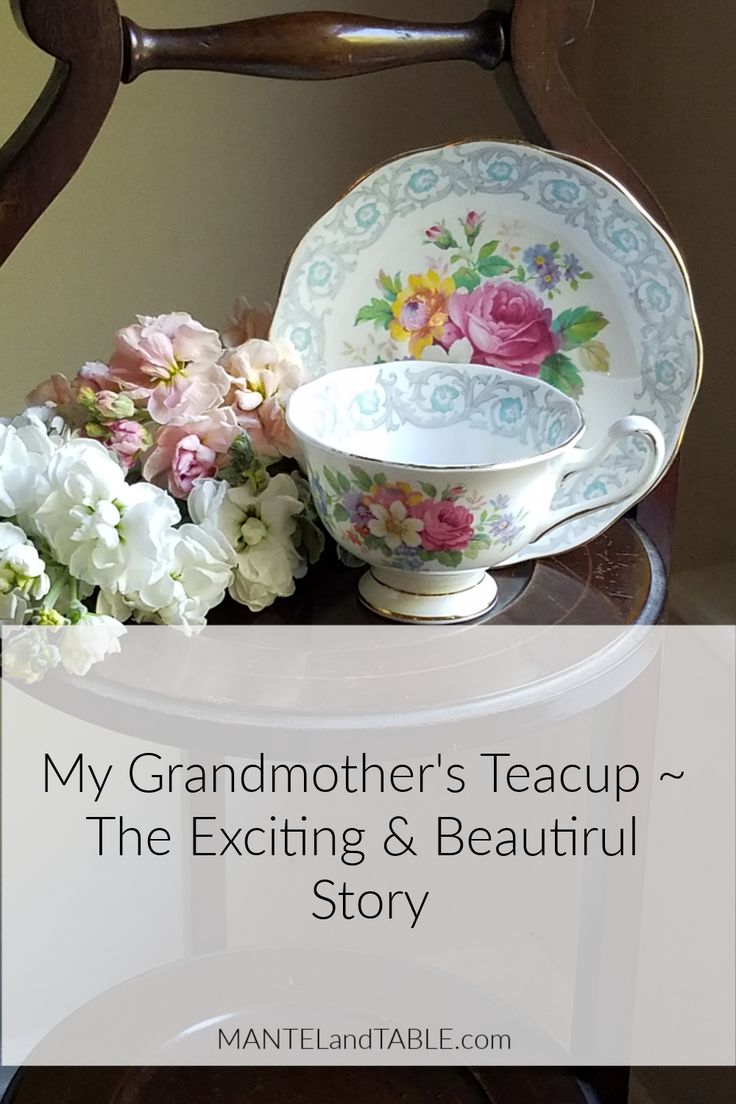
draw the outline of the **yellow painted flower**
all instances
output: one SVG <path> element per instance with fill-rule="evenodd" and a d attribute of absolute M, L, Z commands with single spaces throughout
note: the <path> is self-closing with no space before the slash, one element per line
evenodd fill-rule
<path fill-rule="evenodd" d="M 439 339 L 448 320 L 448 300 L 455 290 L 454 281 L 449 277 L 441 277 L 437 271 L 431 270 L 424 275 L 409 275 L 407 288 L 399 294 L 393 305 L 394 317 L 390 325 L 391 336 L 398 342 L 409 342 L 409 353 L 418 358 L 434 339 Z"/>

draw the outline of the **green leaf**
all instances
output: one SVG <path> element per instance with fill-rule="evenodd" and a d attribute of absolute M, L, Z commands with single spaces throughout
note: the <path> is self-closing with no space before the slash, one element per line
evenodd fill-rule
<path fill-rule="evenodd" d="M 362 307 L 357 313 L 355 321 L 356 325 L 361 323 L 372 322 L 381 325 L 387 330 L 393 318 L 393 311 L 390 303 L 385 299 L 373 298 L 370 304 Z"/>
<path fill-rule="evenodd" d="M 333 513 L 336 521 L 347 522 L 349 519 L 349 515 L 344 506 L 340 503 L 335 505 Z"/>
<path fill-rule="evenodd" d="M 440 552 L 437 556 L 438 562 L 445 566 L 452 567 L 456 567 L 461 564 L 463 556 L 460 551 L 453 550 Z"/>
<path fill-rule="evenodd" d="M 526 282 L 526 272 L 525 268 L 521 265 L 519 265 L 516 270 L 514 277 L 517 281 L 522 282 Z"/>
<path fill-rule="evenodd" d="M 477 267 L 478 272 L 483 276 L 489 278 L 505 274 L 513 270 L 514 266 L 510 262 L 499 256 L 489 256 L 479 260 Z"/>
<path fill-rule="evenodd" d="M 608 321 L 601 312 L 591 310 L 586 307 L 577 307 L 562 312 L 553 322 L 553 330 L 561 335 L 562 341 L 562 348 L 567 350 L 576 348 L 586 344 L 593 339 L 608 325 Z"/>
<path fill-rule="evenodd" d="M 342 493 L 340 486 L 335 475 L 329 467 L 326 467 L 322 470 L 327 481 L 335 493 L 339 495 Z"/>
<path fill-rule="evenodd" d="M 426 482 L 420 482 L 420 486 L 424 494 L 429 497 L 433 499 L 437 497 L 437 488 L 433 484 Z"/>
<path fill-rule="evenodd" d="M 589 271 L 585 271 L 580 274 L 579 278 L 583 280 L 590 280 L 594 278 L 592 273 L 588 272 Z"/>
<path fill-rule="evenodd" d="M 336 476 L 337 482 L 341 493 L 346 493 L 352 488 L 349 480 L 345 474 L 339 471 Z"/>
<path fill-rule="evenodd" d="M 389 302 L 393 303 L 402 289 L 401 274 L 397 273 L 393 278 L 382 270 L 379 274 L 378 281 L 384 292 L 385 297 Z"/>
<path fill-rule="evenodd" d="M 350 465 L 350 470 L 358 486 L 361 490 L 366 492 L 370 491 L 372 484 L 372 480 L 370 476 L 358 466 Z"/>
<path fill-rule="evenodd" d="M 296 516 L 297 529 L 299 536 L 299 548 L 304 554 L 309 564 L 315 564 L 320 558 L 325 548 L 325 533 L 321 527 L 305 514 Z"/>
<path fill-rule="evenodd" d="M 579 357 L 583 368 L 588 371 L 602 373 L 608 373 L 610 365 L 610 354 L 605 344 L 599 341 L 592 341 L 579 349 Z"/>
<path fill-rule="evenodd" d="M 558 253 L 560 248 L 560 244 L 559 241 L 555 241 L 549 244 L 549 251 L 554 255 Z"/>
<path fill-rule="evenodd" d="M 481 277 L 476 271 L 468 267 L 463 267 L 454 273 L 453 277 L 456 287 L 466 289 L 473 292 L 481 283 Z"/>
<path fill-rule="evenodd" d="M 373 479 L 373 483 L 378 486 L 383 486 L 387 482 L 387 478 L 385 474 L 381 472 L 379 472 L 374 475 Z"/>
<path fill-rule="evenodd" d="M 577 399 L 583 392 L 583 382 L 577 368 L 571 359 L 562 352 L 549 355 L 542 364 L 540 370 L 540 379 L 550 384 L 572 398 Z"/>
<path fill-rule="evenodd" d="M 483 260 L 494 254 L 497 248 L 500 243 L 498 239 L 487 243 L 482 246 L 479 251 L 479 260 Z"/>

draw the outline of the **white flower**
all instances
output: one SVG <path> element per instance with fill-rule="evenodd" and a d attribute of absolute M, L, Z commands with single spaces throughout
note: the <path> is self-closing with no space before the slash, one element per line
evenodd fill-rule
<path fill-rule="evenodd" d="M 59 649 L 51 642 L 48 629 L 36 627 L 21 628 L 4 638 L 3 645 L 3 673 L 6 677 L 32 684 L 42 679 L 46 672 L 57 665 L 60 660 Z"/>
<path fill-rule="evenodd" d="M 3 521 L 0 525 L 0 596 L 28 596 L 35 599 L 42 598 L 49 591 L 50 581 L 46 571 L 46 565 L 33 544 L 28 540 L 25 532 L 20 527 Z M 7 620 L 14 620 L 17 615 L 17 602 L 10 613 L 10 604 L 6 604 Z M 5 619 L 1 613 L 0 619 Z"/>
<path fill-rule="evenodd" d="M 98 613 L 107 613 L 122 621 L 132 616 L 138 621 L 149 621 L 170 625 L 205 625 L 208 611 L 221 602 L 232 577 L 235 560 L 233 551 L 221 535 L 194 524 L 186 524 L 170 532 L 166 550 L 161 550 L 166 557 L 167 568 L 163 575 L 139 592 L 124 595 L 100 592 L 97 605 Z"/>
<path fill-rule="evenodd" d="M 53 638 L 58 650 L 62 665 L 69 673 L 81 677 L 85 676 L 93 665 L 103 660 L 109 655 L 119 653 L 121 649 L 119 638 L 126 633 L 125 627 L 116 619 L 106 616 L 87 615 L 75 624 L 53 630 L 54 634 Z"/>
<path fill-rule="evenodd" d="M 161 546 L 171 526 L 180 520 L 179 508 L 165 491 L 146 483 L 127 484 L 122 466 L 99 442 L 77 439 L 60 447 L 52 459 L 48 472 L 48 494 L 36 511 L 36 524 L 59 562 L 68 566 L 71 576 L 113 592 L 130 593 L 141 590 L 166 572 L 166 561 L 161 555 Z"/>
<path fill-rule="evenodd" d="M 420 534 L 424 527 L 423 520 L 408 516 L 405 505 L 399 500 L 394 500 L 388 509 L 377 503 L 372 503 L 369 508 L 374 516 L 367 526 L 373 535 L 384 540 L 389 549 L 396 550 L 401 544 L 411 547 L 418 547 L 422 544 Z"/>
<path fill-rule="evenodd" d="M 438 345 L 433 345 L 423 350 L 422 359 L 426 361 L 462 364 L 471 364 L 474 353 L 473 345 L 466 337 L 454 342 L 448 350 Z"/>
<path fill-rule="evenodd" d="M 303 509 L 296 483 L 288 474 L 275 475 L 260 494 L 255 494 L 246 486 L 230 487 L 222 481 L 202 480 L 197 483 L 188 500 L 190 516 L 207 529 L 225 538 L 235 557 L 235 572 L 229 591 L 233 598 L 254 612 L 264 609 L 279 597 L 287 597 L 294 593 L 294 579 L 304 575 L 307 565 L 293 543 L 297 533 L 297 517 Z"/>
<path fill-rule="evenodd" d="M 45 474 L 51 459 L 58 446 L 58 439 L 49 437 L 42 422 L 32 417 L 22 416 L 13 422 L 0 425 L 0 517 L 32 516 L 37 504 L 45 489 Z"/>
<path fill-rule="evenodd" d="M 25 595 L 17 591 L 6 594 L 0 594 L 0 624 L 21 625 L 25 622 L 29 607 L 29 602 Z"/>

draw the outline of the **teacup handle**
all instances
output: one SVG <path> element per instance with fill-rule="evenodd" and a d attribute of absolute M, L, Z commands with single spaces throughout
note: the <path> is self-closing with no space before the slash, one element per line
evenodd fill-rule
<path fill-rule="evenodd" d="M 565 465 L 558 479 L 557 490 L 570 474 L 590 468 L 601 460 L 617 442 L 635 434 L 642 434 L 648 438 L 652 446 L 651 458 L 633 484 L 597 498 L 585 507 L 577 505 L 550 510 L 530 543 L 536 542 L 559 524 L 615 504 L 636 495 L 643 497 L 657 482 L 663 470 L 666 458 L 666 444 L 661 431 L 651 419 L 636 414 L 622 418 L 613 424 L 603 438 L 595 445 L 587 449 L 579 448 L 574 449 L 571 458 Z"/>

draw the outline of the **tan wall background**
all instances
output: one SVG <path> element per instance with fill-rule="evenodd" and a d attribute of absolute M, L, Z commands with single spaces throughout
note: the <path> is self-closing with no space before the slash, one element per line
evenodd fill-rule
<path fill-rule="evenodd" d="M 222 323 L 236 294 L 273 301 L 285 260 L 305 229 L 355 177 L 377 162 L 403 150 L 482 133 L 510 138 L 520 134 L 490 76 L 472 67 L 458 64 L 395 72 L 343 82 L 300 84 L 209 74 L 149 74 L 121 92 L 99 138 L 75 179 L 0 272 L 0 412 L 17 409 L 29 384 L 52 371 L 74 372 L 84 360 L 107 356 L 114 331 L 137 313 L 185 309 L 216 327 Z M 668 212 L 691 268 L 706 340 L 705 382 L 685 444 L 676 554 L 677 569 L 713 580 L 712 565 L 736 561 L 731 440 L 736 398 L 736 373 L 730 327 L 736 233 L 733 44 L 736 39 L 736 6 L 729 0 L 600 0 L 586 41 L 570 50 L 570 75 L 600 122 L 648 181 Z M 340 0 L 124 0 L 123 11 L 144 25 L 194 25 L 292 9 L 329 8 L 422 19 L 469 18 L 482 7 L 481 0 Z M 36 97 L 51 66 L 15 29 L 6 0 L 0 0 L 0 138 L 9 134 Z M 724 601 L 730 578 L 723 571 L 717 576 Z"/>

